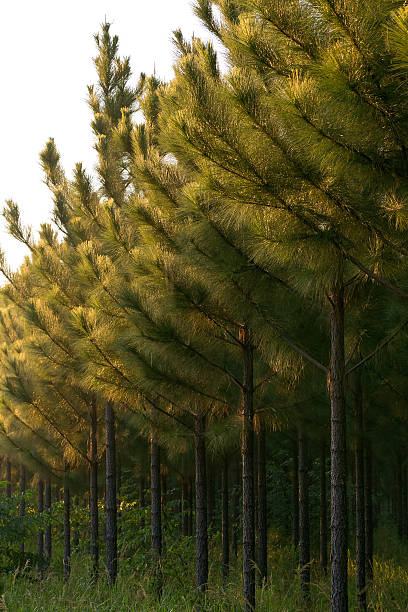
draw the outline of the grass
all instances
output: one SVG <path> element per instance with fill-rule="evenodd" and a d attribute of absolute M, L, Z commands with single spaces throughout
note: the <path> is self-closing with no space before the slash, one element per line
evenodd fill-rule
<path fill-rule="evenodd" d="M 194 587 L 194 541 L 190 538 L 177 538 L 175 544 L 167 547 L 162 567 L 163 581 L 163 591 L 160 601 L 155 594 L 151 576 L 146 569 L 146 558 L 143 551 L 135 551 L 129 557 L 129 550 L 122 549 L 121 570 L 116 585 L 109 589 L 102 569 L 99 583 L 93 584 L 89 579 L 89 561 L 86 554 L 80 551 L 72 555 L 72 577 L 67 584 L 61 579 L 61 547 L 57 546 L 53 564 L 43 578 L 38 578 L 35 573 L 17 571 L 3 578 L 0 609 L 12 612 L 77 612 L 102 611 L 129 612 L 133 611 L 170 612 L 205 610 L 216 612 L 242 610 L 240 560 L 232 565 L 229 582 L 224 589 L 220 581 L 219 548 L 214 542 L 211 557 L 209 587 L 204 599 L 198 599 Z M 268 584 L 257 591 L 257 611 L 264 612 L 328 611 L 330 607 L 330 594 L 329 579 L 321 577 L 315 563 L 311 567 L 311 600 L 305 603 L 301 596 L 296 568 L 296 552 L 271 535 L 269 560 L 270 576 Z M 382 528 L 377 532 L 376 541 L 375 578 L 368 591 L 369 609 L 379 612 L 408 611 L 408 546 L 399 541 L 389 528 Z M 354 582 L 355 564 L 351 559 L 349 564 L 350 586 L 350 610 L 356 610 L 355 603 L 356 596 Z"/>

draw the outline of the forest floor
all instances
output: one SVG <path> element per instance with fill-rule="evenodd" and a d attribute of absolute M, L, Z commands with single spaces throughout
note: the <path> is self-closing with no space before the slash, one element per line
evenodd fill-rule
<path fill-rule="evenodd" d="M 60 547 L 57 543 L 53 562 L 47 573 L 39 579 L 35 573 L 22 575 L 18 571 L 3 577 L 1 586 L 0 609 L 12 612 L 73 612 L 102 611 L 123 612 L 144 611 L 148 612 L 209 611 L 242 611 L 240 559 L 232 564 L 229 581 L 224 590 L 220 581 L 219 547 L 215 538 L 212 546 L 209 585 L 205 600 L 198 601 L 194 586 L 194 541 L 190 538 L 180 538 L 173 546 L 167 545 L 162 569 L 163 585 L 162 595 L 160 599 L 155 595 L 151 576 L 143 570 L 146 566 L 146 553 L 129 555 L 129 551 L 123 550 L 120 562 L 121 571 L 116 584 L 112 589 L 108 587 L 102 571 L 97 585 L 89 581 L 89 561 L 84 551 L 72 554 L 72 571 L 70 580 L 64 584 L 60 569 L 62 564 Z M 329 578 L 321 578 L 316 564 L 311 566 L 311 600 L 305 604 L 299 589 L 299 581 L 296 575 L 296 554 L 292 547 L 286 546 L 271 534 L 269 545 L 269 581 L 267 585 L 257 590 L 257 612 L 330 611 L 330 593 Z M 399 541 L 390 529 L 381 528 L 376 535 L 376 548 L 378 554 L 375 560 L 374 579 L 368 590 L 369 609 L 381 612 L 408 611 L 408 545 Z M 349 563 L 350 591 L 350 610 L 357 610 L 355 604 L 355 565 L 352 558 Z"/>

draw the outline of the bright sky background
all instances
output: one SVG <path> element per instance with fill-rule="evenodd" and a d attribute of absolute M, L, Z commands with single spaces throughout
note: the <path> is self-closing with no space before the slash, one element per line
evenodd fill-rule
<path fill-rule="evenodd" d="M 90 172 L 95 164 L 90 125 L 91 115 L 86 102 L 87 85 L 96 81 L 92 58 L 97 54 L 93 36 L 105 19 L 112 23 L 111 32 L 119 36 L 121 55 L 129 55 L 135 80 L 141 71 L 150 75 L 156 66 L 156 75 L 165 80 L 171 79 L 174 54 L 171 42 L 172 31 L 180 27 L 187 38 L 194 33 L 208 40 L 208 35 L 193 13 L 190 0 L 36 0 L 16 0 L 1 3 L 0 48 L 2 83 L 2 94 L 0 98 L 0 210 L 7 198 L 18 202 L 25 223 L 37 229 L 42 221 L 49 221 L 52 204 L 48 190 L 43 183 L 42 171 L 39 165 L 39 153 L 50 136 L 54 138 L 69 176 L 75 162 L 82 161 Z M 2 219 L 0 225 L 0 246 L 5 251 L 9 265 L 15 269 L 23 260 L 25 249 L 6 234 Z"/>

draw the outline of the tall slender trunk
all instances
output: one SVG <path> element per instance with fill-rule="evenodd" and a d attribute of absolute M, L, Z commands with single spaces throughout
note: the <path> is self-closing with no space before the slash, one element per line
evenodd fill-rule
<path fill-rule="evenodd" d="M 105 503 L 106 515 L 106 563 L 109 583 L 112 584 L 116 581 L 117 573 L 117 507 L 116 484 L 116 468 L 115 419 L 114 406 L 112 401 L 107 401 L 105 407 L 106 450 L 106 499 Z"/>
<path fill-rule="evenodd" d="M 188 535 L 191 536 L 193 535 L 193 525 L 194 503 L 194 499 L 193 482 L 192 478 L 189 478 L 188 485 L 189 504 L 188 517 Z"/>
<path fill-rule="evenodd" d="M 160 462 L 160 448 L 155 439 L 154 432 L 151 433 L 150 447 L 151 469 L 151 542 L 153 566 L 155 582 L 155 588 L 158 594 L 161 595 L 162 587 L 161 567 L 162 539 L 161 495 Z"/>
<path fill-rule="evenodd" d="M 299 561 L 301 581 L 301 590 L 304 595 L 308 597 L 310 593 L 310 531 L 309 508 L 309 478 L 308 469 L 309 465 L 308 448 L 308 441 L 302 429 L 299 429 L 298 434 L 299 462 L 299 530 L 300 538 Z"/>
<path fill-rule="evenodd" d="M 348 579 L 347 572 L 348 552 L 347 533 L 348 529 L 347 506 L 347 460 L 346 437 L 346 418 L 344 394 L 345 361 L 344 354 L 344 291 L 342 285 L 337 285 L 330 296 L 331 357 L 328 378 L 328 384 L 331 408 L 331 559 L 332 563 L 331 574 L 331 606 L 332 612 L 348 612 Z"/>
<path fill-rule="evenodd" d="M 51 525 L 50 523 L 46 525 L 45 532 L 45 558 L 48 566 L 51 560 L 52 544 L 52 538 Z M 49 477 L 47 477 L 45 483 L 45 511 L 48 516 L 48 519 L 50 519 L 51 511 L 51 481 Z"/>
<path fill-rule="evenodd" d="M 359 609 L 363 610 L 367 610 L 366 593 L 366 564 L 365 541 L 365 522 L 364 481 L 364 432 L 361 381 L 357 375 L 355 387 L 355 409 L 356 425 L 355 448 L 355 485 L 356 533 L 356 555 L 357 577 L 357 601 Z"/>
<path fill-rule="evenodd" d="M 223 458 L 222 467 L 222 568 L 223 584 L 225 584 L 228 578 L 229 570 L 229 495 L 228 472 L 228 458 L 226 453 Z"/>
<path fill-rule="evenodd" d="M 44 559 L 44 532 L 41 528 L 37 534 L 37 553 L 38 557 L 37 570 L 39 573 L 42 571 Z M 39 477 L 37 488 L 37 504 L 38 513 L 40 517 L 43 513 L 44 509 L 44 484 L 43 480 Z"/>
<path fill-rule="evenodd" d="M 366 440 L 364 458 L 365 458 L 364 473 L 365 495 L 364 494 L 365 508 L 365 537 L 366 545 L 365 549 L 366 557 L 366 575 L 368 580 L 373 580 L 373 507 L 372 484 L 372 456 L 371 441 L 368 439 Z"/>
<path fill-rule="evenodd" d="M 212 527 L 214 518 L 214 491 L 215 487 L 214 476 L 212 465 L 208 462 L 206 470 L 207 472 L 207 529 L 210 529 Z"/>
<path fill-rule="evenodd" d="M 292 450 L 293 458 L 292 481 L 292 542 L 295 549 L 299 546 L 299 479 L 298 450 L 298 442 L 297 440 L 293 442 L 293 452 Z"/>
<path fill-rule="evenodd" d="M 188 497 L 189 494 L 188 489 L 188 483 L 184 475 L 182 475 L 182 488 L 181 493 L 182 503 L 181 507 L 182 519 L 181 531 L 183 536 L 188 536 L 188 517 L 189 519 L 188 512 L 189 512 L 188 505 L 189 502 Z"/>
<path fill-rule="evenodd" d="M 7 498 L 11 498 L 12 489 L 11 480 L 11 463 L 9 458 L 7 455 L 6 460 L 6 479 L 7 483 L 6 488 L 6 496 Z"/>
<path fill-rule="evenodd" d="M 196 500 L 196 583 L 197 589 L 202 591 L 206 590 L 208 581 L 208 542 L 207 519 L 207 489 L 206 466 L 205 420 L 205 416 L 195 415 L 195 429 L 194 433 L 195 447 Z"/>
<path fill-rule="evenodd" d="M 66 466 L 65 471 L 63 494 L 64 506 L 64 522 L 63 526 L 64 532 L 63 566 L 63 572 L 64 580 L 66 581 L 70 578 L 71 564 L 71 537 L 70 514 L 70 491 L 68 481 L 68 469 Z"/>
<path fill-rule="evenodd" d="M 92 570 L 92 577 L 96 581 L 98 576 L 99 556 L 99 528 L 98 505 L 98 442 L 97 419 L 97 407 L 95 398 L 92 398 L 90 408 L 90 430 L 89 434 L 90 452 L 89 477 L 89 500 L 90 522 L 90 551 Z"/>
<path fill-rule="evenodd" d="M 242 463 L 243 529 L 243 568 L 245 612 L 249 612 L 255 608 L 255 540 L 254 517 L 254 424 L 253 397 L 253 350 L 251 342 L 250 332 L 245 325 L 240 331 L 240 339 L 243 349 L 243 376 L 242 399 L 242 438 L 241 443 Z"/>
<path fill-rule="evenodd" d="M 266 477 L 266 445 L 264 424 L 261 421 L 259 432 L 257 438 L 258 446 L 257 450 L 258 466 L 258 565 L 260 576 L 260 580 L 261 586 L 267 578 L 267 500 Z"/>
<path fill-rule="evenodd" d="M 240 468 L 238 460 L 234 460 L 234 472 L 233 470 L 234 478 L 232 496 L 231 502 L 232 506 L 232 549 L 233 555 L 235 560 L 237 560 L 238 554 L 238 538 L 239 532 L 240 512 L 239 491 L 241 483 Z"/>
<path fill-rule="evenodd" d="M 328 557 L 327 550 L 327 505 L 326 482 L 326 446 L 324 442 L 322 442 L 320 448 L 320 516 L 320 567 L 323 575 L 327 574 Z"/>
<path fill-rule="evenodd" d="M 145 480 L 143 476 L 139 476 L 139 508 L 142 513 L 141 516 L 140 524 L 141 528 L 144 528 L 145 526 L 144 507 L 145 509 Z"/>
<path fill-rule="evenodd" d="M 22 518 L 25 516 L 25 512 L 26 504 L 25 500 L 26 482 L 26 472 L 24 464 L 20 464 L 19 485 L 20 498 L 19 507 L 19 517 Z M 20 551 L 23 555 L 25 551 L 24 532 L 23 530 L 22 539 L 20 546 Z"/>

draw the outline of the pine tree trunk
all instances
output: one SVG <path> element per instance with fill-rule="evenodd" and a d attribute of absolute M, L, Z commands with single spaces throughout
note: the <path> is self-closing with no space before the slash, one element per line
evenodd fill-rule
<path fill-rule="evenodd" d="M 143 530 L 145 526 L 144 510 L 145 506 L 145 481 L 144 477 L 141 476 L 139 479 L 139 508 L 142 513 L 141 516 L 140 525 Z"/>
<path fill-rule="evenodd" d="M 298 453 L 298 441 L 293 442 L 293 459 L 292 482 L 292 542 L 295 549 L 299 546 L 299 481 L 298 476 L 299 476 Z"/>
<path fill-rule="evenodd" d="M 365 534 L 366 570 L 366 575 L 368 580 L 373 580 L 373 507 L 372 484 L 372 454 L 371 443 L 369 439 L 367 439 L 365 447 L 365 466 L 364 475 L 365 493 L 364 497 L 365 505 Z"/>
<path fill-rule="evenodd" d="M 52 542 L 51 524 L 48 524 L 45 529 L 45 558 L 48 566 L 51 560 Z M 49 476 L 45 483 L 45 511 L 50 518 L 51 512 L 51 482 Z"/>
<path fill-rule="evenodd" d="M 64 479 L 64 488 L 63 492 L 64 504 L 64 539 L 63 562 L 63 572 L 64 580 L 66 581 L 70 578 L 71 564 L 71 538 L 70 515 L 70 491 L 69 486 L 67 480 L 67 468 L 66 471 L 66 475 Z"/>
<path fill-rule="evenodd" d="M 299 560 L 301 583 L 301 590 L 304 596 L 308 597 L 310 593 L 310 532 L 309 509 L 309 478 L 308 469 L 309 465 L 308 450 L 308 444 L 306 436 L 303 431 L 299 428 L 298 437 L 299 459 L 299 531 L 300 539 Z"/>
<path fill-rule="evenodd" d="M 189 504 L 188 525 L 188 534 L 189 536 L 193 536 L 193 524 L 194 504 L 194 500 L 193 483 L 192 478 L 189 478 L 188 486 Z"/>
<path fill-rule="evenodd" d="M 7 455 L 6 460 L 6 479 L 7 483 L 6 488 L 6 496 L 7 498 L 11 498 L 12 489 L 11 480 L 11 463 L 9 458 Z"/>
<path fill-rule="evenodd" d="M 365 509 L 364 494 L 365 490 L 364 485 L 364 441 L 363 418 L 362 398 L 360 377 L 357 377 L 355 388 L 355 405 L 356 427 L 355 452 L 355 479 L 356 511 L 356 555 L 357 577 L 357 603 L 360 610 L 367 610 L 366 595 L 366 563 L 365 540 Z"/>
<path fill-rule="evenodd" d="M 229 570 L 229 496 L 228 473 L 228 458 L 224 454 L 222 466 L 222 568 L 223 584 L 225 585 L 228 578 Z"/>
<path fill-rule="evenodd" d="M 19 480 L 20 490 L 19 517 L 22 518 L 25 516 L 25 512 L 26 504 L 25 500 L 26 482 L 26 471 L 24 465 L 20 463 L 20 474 Z M 24 533 L 20 545 L 20 551 L 23 555 L 25 550 Z"/>
<path fill-rule="evenodd" d="M 331 356 L 328 380 L 331 408 L 331 559 L 332 563 L 331 574 L 331 604 L 332 612 L 348 612 L 348 578 L 347 574 L 348 552 L 347 533 L 348 529 L 347 506 L 347 461 L 346 438 L 346 418 L 344 394 L 345 361 L 344 356 L 344 294 L 343 287 L 337 286 L 330 297 L 331 313 L 330 321 L 331 325 Z"/>
<path fill-rule="evenodd" d="M 196 495 L 196 585 L 198 590 L 205 591 L 207 587 L 208 579 L 208 542 L 207 519 L 207 489 L 206 466 L 205 420 L 205 416 L 195 415 L 195 430 L 194 434 L 195 444 Z"/>
<path fill-rule="evenodd" d="M 37 535 L 37 549 L 38 561 L 37 570 L 39 573 L 42 571 L 44 559 L 44 530 L 40 529 Z M 38 501 L 38 513 L 40 516 L 43 514 L 44 506 L 44 484 L 43 479 L 39 478 L 37 487 Z"/>
<path fill-rule="evenodd" d="M 322 441 L 320 449 L 320 567 L 323 575 L 327 574 L 328 557 L 327 552 L 327 505 L 326 482 L 326 445 Z"/>
<path fill-rule="evenodd" d="M 246 326 L 240 329 L 240 339 L 243 349 L 243 365 L 242 420 L 242 440 L 241 444 L 242 460 L 242 480 L 243 512 L 242 516 L 243 524 L 243 568 L 245 612 L 251 612 L 255 607 L 255 540 L 254 517 L 254 422 L 253 399 L 253 351 L 251 343 L 250 332 Z"/>
<path fill-rule="evenodd" d="M 258 447 L 258 528 L 258 565 L 260 576 L 260 580 L 261 586 L 267 579 L 267 499 L 266 476 L 266 464 L 265 431 L 262 421 L 260 425 L 260 430 L 257 437 Z"/>
<path fill-rule="evenodd" d="M 90 551 L 92 570 L 92 576 L 93 580 L 97 580 L 98 575 L 99 557 L 99 528 L 98 505 L 98 443 L 97 420 L 97 408 L 95 399 L 93 399 L 90 408 L 90 454 L 89 477 L 89 500 L 90 522 Z"/>
<path fill-rule="evenodd" d="M 211 465 L 207 465 L 207 515 L 207 529 L 210 529 L 212 527 L 214 518 L 214 491 L 215 487 L 213 470 Z"/>
<path fill-rule="evenodd" d="M 189 500 L 188 483 L 186 479 L 183 474 L 182 479 L 182 535 L 187 537 L 188 533 L 188 528 L 189 510 L 188 506 L 189 504 Z"/>
<path fill-rule="evenodd" d="M 238 540 L 239 530 L 240 514 L 239 491 L 241 484 L 242 478 L 241 480 L 239 465 L 238 461 L 234 461 L 234 482 L 231 501 L 232 503 L 232 550 L 235 561 L 237 560 L 238 554 Z"/>
<path fill-rule="evenodd" d="M 150 445 L 151 467 L 151 540 L 153 568 L 156 592 L 161 595 L 162 586 L 161 573 L 161 566 L 160 566 L 162 550 L 162 537 L 161 502 L 160 456 L 160 448 L 155 439 L 154 434 L 152 431 Z"/>
<path fill-rule="evenodd" d="M 112 584 L 116 581 L 117 573 L 117 507 L 116 484 L 116 465 L 115 432 L 115 418 L 113 402 L 107 400 L 105 410 L 106 444 L 106 499 L 105 503 L 106 515 L 106 563 L 109 583 Z"/>

